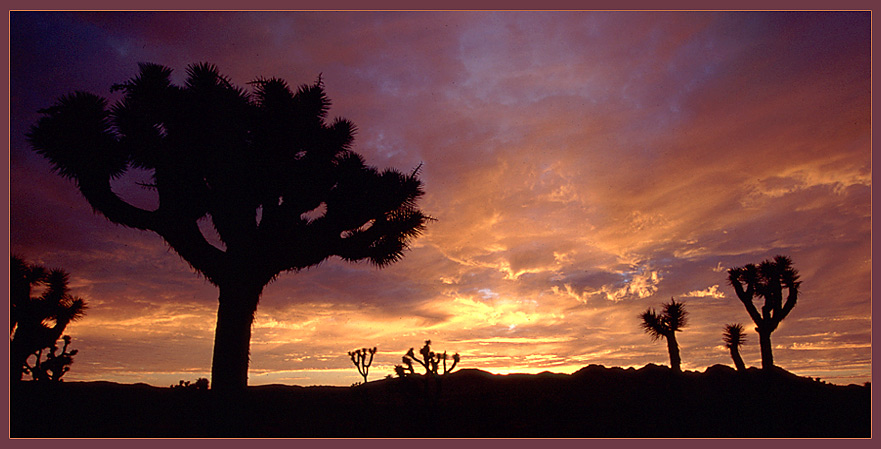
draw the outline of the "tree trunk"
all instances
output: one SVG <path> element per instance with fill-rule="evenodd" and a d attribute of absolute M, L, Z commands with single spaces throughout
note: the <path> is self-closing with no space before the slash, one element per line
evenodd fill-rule
<path fill-rule="evenodd" d="M 241 391 L 247 387 L 251 328 L 262 287 L 256 288 L 235 284 L 231 285 L 225 284 L 219 286 L 220 294 L 214 345 L 212 368 L 212 389 L 219 391 Z"/>
<path fill-rule="evenodd" d="M 666 336 L 666 337 L 670 359 L 671 367 L 674 371 L 681 372 L 681 362 L 678 344 L 675 337 L 675 332 L 671 332 L 670 334 Z"/>
<path fill-rule="evenodd" d="M 774 367 L 771 339 L 771 331 L 765 331 L 758 329 L 759 334 L 762 364 L 762 370 L 768 370 Z"/>
<path fill-rule="evenodd" d="M 746 369 L 745 365 L 739 351 L 736 347 L 731 347 L 730 350 L 732 359 L 733 359 L 736 369 L 740 372 L 744 372 Z"/>
<path fill-rule="evenodd" d="M 10 380 L 14 382 L 21 381 L 24 373 L 23 368 L 27 360 L 31 353 L 26 350 L 20 342 L 13 339 L 10 343 Z"/>

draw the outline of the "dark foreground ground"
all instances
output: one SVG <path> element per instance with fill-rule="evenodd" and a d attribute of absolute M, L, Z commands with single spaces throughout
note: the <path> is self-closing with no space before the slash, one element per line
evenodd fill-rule
<path fill-rule="evenodd" d="M 14 437 L 559 437 L 846 437 L 867 438 L 871 436 L 871 398 L 869 386 L 833 386 L 782 371 L 767 374 L 753 368 L 743 374 L 721 365 L 699 372 L 673 373 L 669 368 L 653 365 L 638 369 L 604 368 L 593 364 L 573 374 L 494 375 L 478 370 L 462 370 L 443 377 L 439 382 L 421 377 L 375 381 L 356 387 L 258 386 L 236 396 L 222 396 L 212 391 L 162 388 L 99 382 L 41 385 L 25 382 L 10 389 L 10 435 Z"/>

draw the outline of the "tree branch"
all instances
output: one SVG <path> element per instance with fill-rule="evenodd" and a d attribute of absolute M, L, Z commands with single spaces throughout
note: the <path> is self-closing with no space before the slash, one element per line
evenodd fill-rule
<path fill-rule="evenodd" d="M 112 222 L 129 227 L 142 230 L 154 230 L 156 222 L 155 217 L 155 212 L 145 210 L 131 205 L 120 198 L 112 191 L 109 178 L 97 179 L 89 177 L 79 177 L 77 180 L 78 188 L 95 211 L 99 212 Z"/>
<path fill-rule="evenodd" d="M 788 294 L 787 299 L 783 307 L 779 316 L 779 320 L 782 321 L 790 312 L 793 309 L 797 302 L 798 290 L 797 286 L 790 286 Z"/>
<path fill-rule="evenodd" d="M 755 324 L 759 325 L 764 321 L 762 317 L 759 313 L 752 300 L 753 294 L 753 288 L 750 284 L 745 292 L 743 287 L 738 279 L 731 279 L 731 284 L 734 288 L 737 295 L 740 300 L 744 305 L 748 313 Z"/>
<path fill-rule="evenodd" d="M 196 221 L 183 221 L 174 215 L 158 221 L 153 229 L 158 234 L 186 261 L 196 270 L 202 273 L 213 284 L 218 285 L 218 281 L 236 276 L 229 263 L 227 254 L 209 243 L 199 229 Z"/>

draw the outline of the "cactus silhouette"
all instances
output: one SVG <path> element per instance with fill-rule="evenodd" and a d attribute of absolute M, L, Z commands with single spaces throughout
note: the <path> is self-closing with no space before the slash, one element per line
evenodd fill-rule
<path fill-rule="evenodd" d="M 59 348 L 55 343 L 46 355 L 46 359 L 41 361 L 43 349 L 41 349 L 34 354 L 36 358 L 34 366 L 26 365 L 26 371 L 30 373 L 34 381 L 61 381 L 62 376 L 70 370 L 70 366 L 73 362 L 73 356 L 77 354 L 78 350 L 67 351 L 72 339 L 69 335 L 65 335 L 61 338 L 64 342 L 61 354 L 56 354 Z"/>
<path fill-rule="evenodd" d="M 10 380 L 19 381 L 26 372 L 34 373 L 27 363 L 30 356 L 37 355 L 36 366 L 45 362 L 41 361 L 43 350 L 50 349 L 46 357 L 62 357 L 58 361 L 50 362 L 50 366 L 60 363 L 64 358 L 74 354 L 65 354 L 69 341 L 65 340 L 64 351 L 56 356 L 57 347 L 56 343 L 69 323 L 82 317 L 86 309 L 86 302 L 81 298 L 70 295 L 68 287 L 69 274 L 63 270 L 57 269 L 49 270 L 42 266 L 29 264 L 19 257 L 12 256 L 10 270 Z M 42 289 L 41 296 L 31 296 L 33 289 Z"/>
<path fill-rule="evenodd" d="M 369 368 L 372 362 L 377 349 L 376 346 L 370 349 L 364 348 L 348 352 L 348 354 L 358 370 L 364 379 L 365 384 L 367 380 Z"/>
<path fill-rule="evenodd" d="M 251 328 L 263 288 L 283 272 L 297 272 L 335 256 L 349 262 L 366 260 L 381 268 L 401 259 L 411 240 L 419 235 L 430 218 L 419 210 L 416 202 L 424 194 L 417 169 L 408 174 L 370 167 L 352 148 L 356 125 L 344 119 L 326 120 L 330 104 L 320 76 L 314 84 L 301 86 L 294 92 L 282 78 L 259 78 L 252 82 L 253 93 L 234 85 L 211 64 L 190 64 L 183 87 L 171 83 L 172 69 L 156 64 L 141 64 L 138 75 L 111 88 L 122 92 L 122 99 L 109 108 L 106 98 L 80 91 L 62 97 L 52 106 L 40 111 L 43 115 L 27 136 L 34 151 L 48 159 L 56 173 L 73 181 L 90 205 L 109 220 L 128 227 L 155 232 L 194 269 L 219 289 L 212 367 L 212 388 L 219 390 L 243 390 L 247 385 Z M 131 168 L 144 170 L 152 179 L 140 185 L 156 193 L 159 206 L 153 210 L 137 207 L 117 195 L 111 185 Z M 200 232 L 200 220 L 209 220 L 221 242 L 213 244 Z"/>
<path fill-rule="evenodd" d="M 739 352 L 739 347 L 743 345 L 746 341 L 746 336 L 744 332 L 744 327 L 739 323 L 734 324 L 726 324 L 723 336 L 723 340 L 726 346 L 729 350 L 734 363 L 737 370 L 742 372 L 747 369 Z"/>
<path fill-rule="evenodd" d="M 395 373 L 400 377 L 415 374 L 412 361 L 416 361 L 426 370 L 425 375 L 443 375 L 452 372 L 460 360 L 458 352 L 451 357 L 448 357 L 447 352 L 439 353 L 432 352 L 430 348 L 431 340 L 426 340 L 425 345 L 420 349 L 421 360 L 415 356 L 414 348 L 410 348 L 406 355 L 402 359 L 403 365 L 395 365 Z M 447 366 L 447 360 L 452 360 L 451 366 Z M 443 371 L 439 371 L 442 367 Z"/>
<path fill-rule="evenodd" d="M 750 264 L 741 267 L 728 270 L 729 282 L 735 290 L 737 296 L 744 305 L 749 315 L 756 325 L 756 330 L 759 334 L 760 345 L 763 369 L 770 369 L 774 367 L 771 339 L 771 333 L 778 328 L 781 321 L 787 317 L 796 304 L 800 285 L 798 272 L 792 266 L 792 262 L 790 258 L 778 255 L 772 260 L 765 260 L 758 265 Z M 759 298 L 764 299 L 760 314 L 753 301 Z M 784 302 L 784 289 L 788 291 Z"/>
<path fill-rule="evenodd" d="M 641 327 L 651 336 L 653 341 L 663 338 L 666 338 L 671 365 L 674 371 L 681 371 L 681 361 L 678 344 L 676 340 L 675 333 L 679 331 L 686 326 L 688 313 L 685 309 L 683 303 L 678 303 L 671 297 L 671 303 L 664 304 L 662 314 L 657 314 L 654 309 L 650 308 L 640 315 L 641 320 Z"/>

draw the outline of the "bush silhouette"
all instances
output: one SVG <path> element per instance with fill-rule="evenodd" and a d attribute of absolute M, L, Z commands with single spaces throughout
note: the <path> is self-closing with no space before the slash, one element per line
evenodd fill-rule
<path fill-rule="evenodd" d="M 671 297 L 671 302 L 663 305 L 662 314 L 657 314 L 653 308 L 648 309 L 640 315 L 641 321 L 641 327 L 651 336 L 653 341 L 662 338 L 666 338 L 671 365 L 674 371 L 681 371 L 681 361 L 678 344 L 676 340 L 675 333 L 679 331 L 686 326 L 688 313 L 685 309 L 683 303 L 678 303 Z"/>
<path fill-rule="evenodd" d="M 199 378 L 194 382 L 180 380 L 178 385 L 171 385 L 170 388 L 175 389 L 200 390 L 208 390 L 209 384 L 209 380 L 206 378 Z"/>
<path fill-rule="evenodd" d="M 729 282 L 735 290 L 737 296 L 744 305 L 749 315 L 756 325 L 756 330 L 759 334 L 763 370 L 774 368 L 771 340 L 771 334 L 796 305 L 800 284 L 798 272 L 792 266 L 791 258 L 777 255 L 773 260 L 765 260 L 758 265 L 750 264 L 741 267 L 728 270 Z M 765 300 L 760 313 L 753 301 L 760 298 Z M 785 288 L 787 292 L 785 303 L 783 292 Z"/>
<path fill-rule="evenodd" d="M 91 93 L 77 92 L 64 96 L 48 109 L 27 136 L 34 150 L 48 159 L 58 174 L 73 181 L 92 207 L 114 223 L 159 234 L 191 267 L 220 289 L 211 376 L 214 390 L 242 390 L 247 384 L 251 325 L 264 286 L 283 272 L 303 270 L 336 255 L 346 261 L 366 260 L 381 268 L 401 259 L 410 241 L 420 234 L 429 218 L 416 207 L 423 192 L 417 169 L 408 174 L 369 167 L 361 156 L 351 150 L 356 126 L 345 119 L 326 120 L 330 104 L 321 79 L 292 91 L 282 78 L 258 78 L 251 83 L 253 93 L 233 85 L 213 64 L 190 64 L 183 87 L 171 83 L 171 69 L 157 64 L 141 64 L 138 75 L 112 88 L 121 91 L 124 97 L 109 109 L 107 100 Z M 152 178 L 144 187 L 155 192 L 159 204 L 155 211 L 137 207 L 121 199 L 111 188 L 111 182 L 132 168 L 145 170 Z M 222 244 L 217 248 L 200 232 L 199 221 L 209 219 Z"/>
<path fill-rule="evenodd" d="M 40 368 L 34 368 L 43 364 L 42 355 L 45 349 L 51 350 L 47 355 L 50 359 L 48 368 L 52 369 L 52 375 L 60 379 L 76 351 L 67 352 L 70 337 L 65 338 L 64 348 L 61 354 L 56 355 L 57 347 L 56 343 L 69 323 L 82 317 L 87 307 L 84 299 L 70 295 L 68 286 L 70 274 L 60 269 L 49 270 L 42 266 L 29 264 L 19 257 L 11 256 L 10 277 L 10 380 L 19 381 L 26 372 L 42 377 L 49 375 Z M 28 366 L 27 361 L 32 355 L 36 355 L 35 366 Z M 41 296 L 31 296 L 34 288 L 43 290 Z"/>

